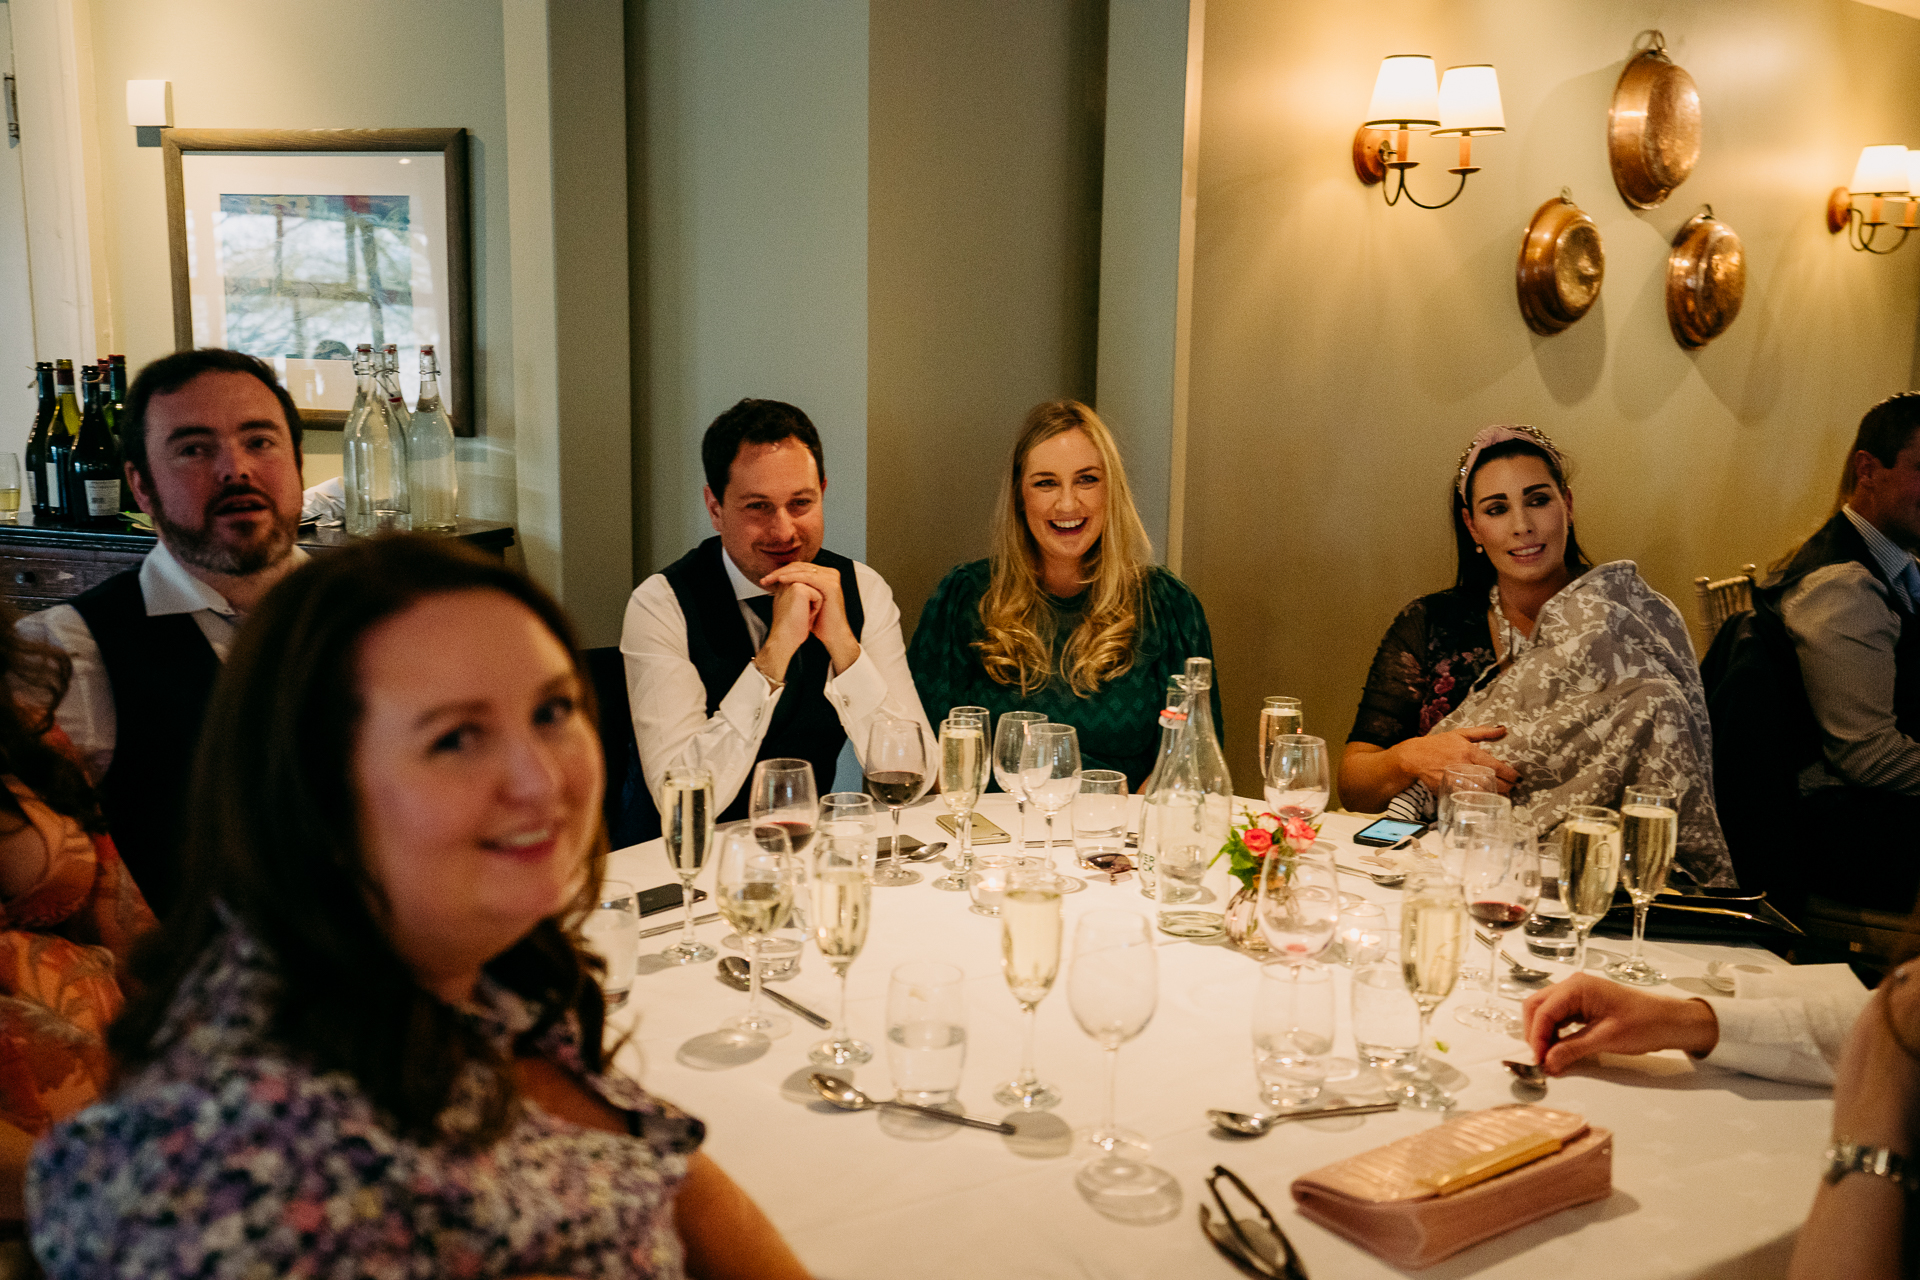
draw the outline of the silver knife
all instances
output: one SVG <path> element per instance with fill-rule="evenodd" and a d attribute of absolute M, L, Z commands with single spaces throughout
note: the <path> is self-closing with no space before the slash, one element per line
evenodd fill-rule
<path fill-rule="evenodd" d="M 685 926 L 680 922 L 662 925 L 642 930 L 637 936 L 643 938 L 657 936 L 680 930 Z M 693 921 L 695 926 L 713 922 L 720 918 L 719 913 L 715 912 L 696 917 Z"/>
<path fill-rule="evenodd" d="M 777 1003 L 821 1029 L 829 1029 L 832 1025 L 829 1020 L 780 992 L 770 988 L 763 983 L 761 989 L 763 994 L 771 998 Z"/>

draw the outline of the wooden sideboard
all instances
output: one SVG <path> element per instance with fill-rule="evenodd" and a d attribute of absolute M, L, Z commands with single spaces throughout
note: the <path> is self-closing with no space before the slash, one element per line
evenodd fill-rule
<path fill-rule="evenodd" d="M 66 602 L 122 570 L 137 566 L 156 543 L 151 533 L 70 528 L 56 525 L 36 525 L 24 521 L 17 524 L 0 524 L 0 598 L 24 613 Z M 515 540 L 513 525 L 461 519 L 455 536 L 486 552 L 502 557 Z M 348 545 L 351 540 L 340 528 L 322 528 L 310 524 L 300 526 L 299 545 L 311 554 L 321 554 Z"/>

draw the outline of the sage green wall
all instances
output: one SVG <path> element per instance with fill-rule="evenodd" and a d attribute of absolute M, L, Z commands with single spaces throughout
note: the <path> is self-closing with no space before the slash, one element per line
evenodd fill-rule
<path fill-rule="evenodd" d="M 1529 421 L 1549 430 L 1576 460 L 1575 513 L 1583 543 L 1599 558 L 1629 558 L 1692 618 L 1691 578 L 1778 556 L 1825 516 L 1850 432 L 1869 404 L 1912 383 L 1920 247 L 1885 259 L 1852 252 L 1823 228 L 1823 204 L 1865 143 L 1920 140 L 1920 21 L 1844 0 L 1388 2 L 1360 7 L 1208 0 L 1194 291 L 1185 573 L 1208 607 L 1229 705 L 1230 762 L 1244 789 L 1253 772 L 1253 711 L 1264 693 L 1302 696 L 1310 731 L 1343 743 L 1375 645 L 1400 606 L 1452 580 L 1445 483 L 1467 438 L 1488 422 Z M 1457 205 L 1439 212 L 1389 207 L 1353 178 L 1348 149 L 1382 55 L 1413 50 L 1450 63 L 1493 62 L 1499 70 L 1509 132 L 1475 144 L 1478 173 Z M 1605 152 L 1606 106 L 1637 32 L 1655 26 L 1700 86 L 1704 149 L 1692 178 L 1655 211 L 1630 210 L 1613 189 Z M 1519 318 L 1512 279 L 1522 231 L 1536 208 L 1566 185 L 1605 237 L 1606 278 L 1599 305 L 1569 331 L 1534 337 Z M 1695 354 L 1675 344 L 1664 316 L 1663 283 L 1669 238 L 1705 202 L 1743 237 L 1749 265 L 1745 309 L 1725 336 Z M 1449 187 L 1448 150 L 1429 144 L 1413 185 L 1429 201 Z"/>

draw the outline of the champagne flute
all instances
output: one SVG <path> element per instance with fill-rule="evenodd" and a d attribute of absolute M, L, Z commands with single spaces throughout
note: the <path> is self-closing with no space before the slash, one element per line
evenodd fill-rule
<path fill-rule="evenodd" d="M 942 721 L 939 732 L 941 800 L 959 819 L 959 851 L 951 864 L 951 873 L 931 882 L 934 889 L 949 891 L 968 891 L 972 859 L 972 817 L 989 776 L 990 762 L 983 722 L 969 713 Z"/>
<path fill-rule="evenodd" d="M 1481 985 L 1486 998 L 1481 1004 L 1454 1010 L 1456 1020 L 1467 1026 L 1517 1037 L 1522 1029 L 1519 1017 L 1498 1002 L 1497 969 L 1499 949 L 1505 935 L 1527 920 L 1541 893 L 1539 858 L 1530 831 L 1504 818 L 1475 824 L 1463 855 L 1463 888 L 1470 916 L 1489 933 L 1488 963 Z"/>
<path fill-rule="evenodd" d="M 793 853 L 797 858 L 804 855 L 813 837 L 819 809 L 813 766 L 807 761 L 795 758 L 773 758 L 758 762 L 754 767 L 750 782 L 749 819 L 778 825 L 787 831 Z"/>
<path fill-rule="evenodd" d="M 1014 796 L 1018 813 L 1016 856 L 1024 856 L 1026 845 L 1026 812 L 1027 798 L 1022 781 L 1021 768 L 1026 735 L 1031 725 L 1047 722 L 1047 717 L 1039 712 L 1014 711 L 1001 714 L 995 734 L 993 767 L 995 776 L 1003 790 Z"/>
<path fill-rule="evenodd" d="M 1163 1213 L 1170 1194 L 1177 1210 L 1178 1185 L 1169 1173 L 1142 1162 L 1149 1146 L 1141 1135 L 1118 1128 L 1116 1100 L 1118 1051 L 1121 1045 L 1139 1035 L 1152 1020 L 1157 1004 L 1157 957 L 1148 920 L 1133 911 L 1105 909 L 1088 912 L 1077 922 L 1068 991 L 1070 1006 L 1083 1031 L 1105 1050 L 1107 1088 L 1102 1123 L 1084 1135 L 1098 1153 L 1076 1173 L 1076 1188 L 1099 1212 L 1127 1220 L 1151 1220 Z"/>
<path fill-rule="evenodd" d="M 1466 909 L 1460 881 L 1443 876 L 1414 874 L 1406 881 L 1401 908 L 1401 953 L 1403 980 L 1419 1008 L 1420 1022 L 1415 1074 L 1398 1095 L 1402 1106 L 1421 1110 L 1449 1109 L 1456 1100 L 1434 1081 L 1427 1056 L 1431 1015 L 1454 989 L 1466 943 Z"/>
<path fill-rule="evenodd" d="M 1650 986 L 1665 982 L 1667 977 L 1641 956 L 1648 910 L 1654 898 L 1664 889 L 1675 854 L 1677 842 L 1677 793 L 1670 789 L 1654 787 L 1628 787 L 1625 791 L 1621 812 L 1621 849 L 1620 878 L 1635 908 L 1631 957 L 1608 966 L 1607 975 L 1629 985 Z"/>
<path fill-rule="evenodd" d="M 1027 1111 L 1046 1111 L 1060 1103 L 1059 1092 L 1039 1078 L 1034 1063 L 1038 1006 L 1053 986 L 1059 967 L 1063 930 L 1062 897 L 1054 877 L 1048 873 L 1023 868 L 1012 872 L 1001 908 L 1003 976 L 1026 1017 L 1021 1064 L 1018 1075 L 995 1091 L 995 1101 Z"/>
<path fill-rule="evenodd" d="M 1611 907 L 1614 890 L 1620 876 L 1621 848 L 1621 821 L 1619 812 L 1601 806 L 1571 806 L 1560 830 L 1563 895 L 1576 941 L 1574 972 L 1584 972 L 1589 932 Z"/>
<path fill-rule="evenodd" d="M 922 880 L 919 872 L 899 866 L 900 810 L 920 800 L 931 781 L 924 727 L 917 720 L 882 716 L 873 721 L 863 762 L 868 791 L 893 813 L 893 835 L 886 864 L 876 869 L 874 884 L 892 887 L 915 884 Z"/>
<path fill-rule="evenodd" d="M 1282 735 L 1304 734 L 1304 720 L 1301 700 L 1293 697 L 1275 696 L 1266 698 L 1259 720 L 1259 748 L 1263 779 L 1270 766 L 1273 743 Z"/>
<path fill-rule="evenodd" d="M 664 786 L 664 836 L 667 853 L 683 888 L 684 928 L 679 940 L 659 953 L 670 963 L 681 965 L 712 960 L 719 953 L 695 937 L 692 886 L 709 855 L 713 835 L 715 811 L 711 771 L 703 768 L 672 768 L 667 771 Z"/>
<path fill-rule="evenodd" d="M 777 825 L 747 821 L 727 823 L 715 828 L 716 902 L 721 913 L 743 939 L 749 960 L 749 1005 L 745 1014 L 722 1022 L 743 1045 L 782 1036 L 791 1028 L 786 1016 L 764 1012 L 761 1007 L 762 969 L 761 942 L 785 923 L 791 908 L 794 889 L 790 868 L 790 844 L 785 830 Z"/>
<path fill-rule="evenodd" d="M 1021 758 L 1021 773 L 1024 792 L 1046 817 L 1046 848 L 1042 866 L 1052 871 L 1057 813 L 1072 803 L 1081 786 L 1081 763 L 1076 727 L 1055 722 L 1029 726 Z M 1078 892 L 1085 883 L 1073 877 L 1055 874 L 1062 893 Z"/>
<path fill-rule="evenodd" d="M 836 814 L 821 823 L 814 838 L 811 881 L 813 902 L 812 931 L 816 945 L 840 979 L 839 1011 L 831 1035 L 811 1048 L 808 1059 L 816 1065 L 848 1066 L 863 1064 L 873 1059 L 873 1047 L 849 1036 L 848 1000 L 848 970 L 863 948 L 870 922 L 872 883 L 876 851 L 876 837 L 869 804 L 868 817 Z"/>

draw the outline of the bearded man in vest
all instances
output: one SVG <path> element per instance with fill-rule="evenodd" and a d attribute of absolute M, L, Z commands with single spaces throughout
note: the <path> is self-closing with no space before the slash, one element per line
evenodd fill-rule
<path fill-rule="evenodd" d="M 667 769 L 695 764 L 712 772 L 718 821 L 747 817 L 747 782 L 756 761 L 787 756 L 811 762 L 820 794 L 831 791 L 839 754 L 848 741 L 863 752 L 871 725 L 882 716 L 926 721 L 907 665 L 898 609 L 886 583 L 873 569 L 823 548 L 826 476 L 819 434 L 804 412 L 781 401 L 744 399 L 715 419 L 701 444 L 706 506 L 716 535 L 634 589 L 626 610 L 621 643 L 642 773 L 656 805 L 662 800 Z M 929 731 L 928 756 L 938 748 Z"/>
<path fill-rule="evenodd" d="M 127 479 L 138 505 L 152 517 L 158 543 L 137 568 L 116 575 L 71 601 L 23 618 L 20 633 L 63 650 L 73 662 L 72 680 L 55 717 L 81 754 L 99 789 L 111 833 L 129 871 L 156 913 L 165 916 L 178 895 L 186 796 L 201 723 L 216 677 L 244 618 L 272 586 L 307 559 L 294 543 L 302 506 L 302 426 L 296 406 L 267 363 L 233 350 L 203 349 L 170 354 L 144 367 L 130 388 L 121 442 Z"/>

